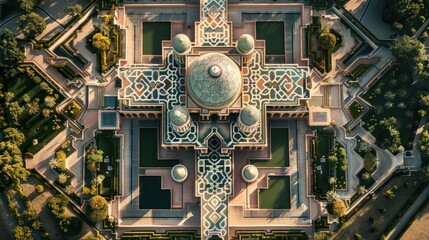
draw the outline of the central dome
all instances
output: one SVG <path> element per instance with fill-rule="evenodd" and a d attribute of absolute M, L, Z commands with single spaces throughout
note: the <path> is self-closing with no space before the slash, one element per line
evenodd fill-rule
<path fill-rule="evenodd" d="M 202 56 L 195 60 L 188 68 L 187 83 L 187 90 L 190 97 L 195 103 L 204 108 L 214 110 L 220 110 L 228 107 L 235 102 L 235 101 L 240 94 L 242 89 L 242 79 L 240 70 L 236 63 L 224 54 L 216 53 L 210 53 Z"/>

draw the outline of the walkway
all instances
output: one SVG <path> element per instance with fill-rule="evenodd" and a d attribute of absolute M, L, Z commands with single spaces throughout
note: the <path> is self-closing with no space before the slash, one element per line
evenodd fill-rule
<path fill-rule="evenodd" d="M 392 240 L 397 239 L 402 232 L 403 232 L 404 228 L 408 226 L 408 225 L 411 220 L 421 208 L 422 206 L 429 197 L 429 186 L 427 186 L 423 192 L 418 196 L 416 200 L 406 212 L 393 229 L 389 234 L 388 234 L 386 239 Z"/>

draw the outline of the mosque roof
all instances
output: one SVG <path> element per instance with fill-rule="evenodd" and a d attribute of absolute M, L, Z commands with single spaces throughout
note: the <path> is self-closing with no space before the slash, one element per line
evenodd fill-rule
<path fill-rule="evenodd" d="M 202 107 L 209 109 L 218 110 L 224 109 L 234 103 L 237 98 L 240 94 L 242 89 L 242 79 L 240 70 L 235 62 L 224 54 L 216 53 L 208 53 L 195 60 L 189 67 L 187 77 L 187 90 L 189 95 L 195 103 Z"/>

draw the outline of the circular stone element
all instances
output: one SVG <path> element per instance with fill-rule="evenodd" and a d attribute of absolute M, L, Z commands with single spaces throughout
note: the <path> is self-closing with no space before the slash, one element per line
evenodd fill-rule
<path fill-rule="evenodd" d="M 188 52 L 191 47 L 191 42 L 189 38 L 189 37 L 184 34 L 179 34 L 175 36 L 172 42 L 173 50 L 178 54 L 184 54 Z"/>
<path fill-rule="evenodd" d="M 240 110 L 239 116 L 241 123 L 249 127 L 256 125 L 260 120 L 261 114 L 259 110 L 256 107 L 248 105 Z"/>
<path fill-rule="evenodd" d="M 216 77 L 216 78 L 220 76 L 222 72 L 221 68 L 217 65 L 213 65 L 211 68 L 210 66 L 209 73 L 212 77 Z"/>
<path fill-rule="evenodd" d="M 174 166 L 171 171 L 171 176 L 175 182 L 181 182 L 185 181 L 188 175 L 188 171 L 186 167 L 185 166 L 181 164 L 178 164 Z"/>
<path fill-rule="evenodd" d="M 175 106 L 170 110 L 169 114 L 169 118 L 172 123 L 177 126 L 181 126 L 185 125 L 188 121 L 189 115 L 188 111 L 182 106 Z"/>
<path fill-rule="evenodd" d="M 259 173 L 257 168 L 253 165 L 246 165 L 242 170 L 242 175 L 243 179 L 247 182 L 251 182 L 255 181 L 258 177 Z"/>
<path fill-rule="evenodd" d="M 244 54 L 248 54 L 252 51 L 254 50 L 255 43 L 254 39 L 251 35 L 247 34 L 242 34 L 244 35 L 241 35 L 236 44 L 237 49 L 240 53 Z"/>
<path fill-rule="evenodd" d="M 204 108 L 212 110 L 220 110 L 228 107 L 235 102 L 235 101 L 240 94 L 242 89 L 242 81 L 240 69 L 235 62 L 224 54 L 216 53 L 208 53 L 198 58 L 189 66 L 187 74 L 187 91 L 192 100 L 198 105 Z"/>

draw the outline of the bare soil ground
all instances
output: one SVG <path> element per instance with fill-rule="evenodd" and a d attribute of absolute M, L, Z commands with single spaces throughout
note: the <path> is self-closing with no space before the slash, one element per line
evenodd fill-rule
<path fill-rule="evenodd" d="M 395 176 L 384 186 L 376 192 L 374 197 L 347 221 L 335 236 L 335 239 L 348 240 L 354 239 L 354 234 L 358 233 L 367 239 L 378 239 L 386 230 L 386 229 L 400 211 L 406 205 L 409 198 L 415 195 L 420 185 L 422 184 L 416 173 L 411 176 Z M 395 185 L 399 188 L 394 191 L 395 197 L 391 199 L 386 198 L 383 194 L 385 192 L 389 189 L 392 189 Z M 385 208 L 387 212 L 383 213 L 378 209 Z M 409 183 L 409 187 L 404 186 L 405 183 Z"/>
<path fill-rule="evenodd" d="M 429 225 L 429 205 L 428 203 L 424 209 L 423 209 L 418 213 L 416 218 L 411 225 L 402 236 L 401 240 L 413 240 L 417 237 L 421 239 L 429 239 L 429 231 L 426 229 Z"/>
<path fill-rule="evenodd" d="M 53 239 L 79 239 L 84 236 L 90 235 L 94 233 L 93 229 L 87 224 L 83 221 L 83 226 L 81 232 L 75 236 L 65 236 L 64 234 L 58 226 L 58 221 L 53 215 L 47 205 L 48 198 L 56 194 L 48 188 L 39 180 L 31 175 L 27 182 L 21 184 L 23 188 L 25 195 L 31 200 L 33 207 L 39 215 L 44 225 L 46 230 L 49 234 L 49 237 Z M 41 184 L 44 188 L 44 193 L 39 194 L 34 191 L 34 187 L 38 184 Z M 76 216 L 76 214 L 69 208 L 66 209 L 66 214 L 70 216 Z"/>

